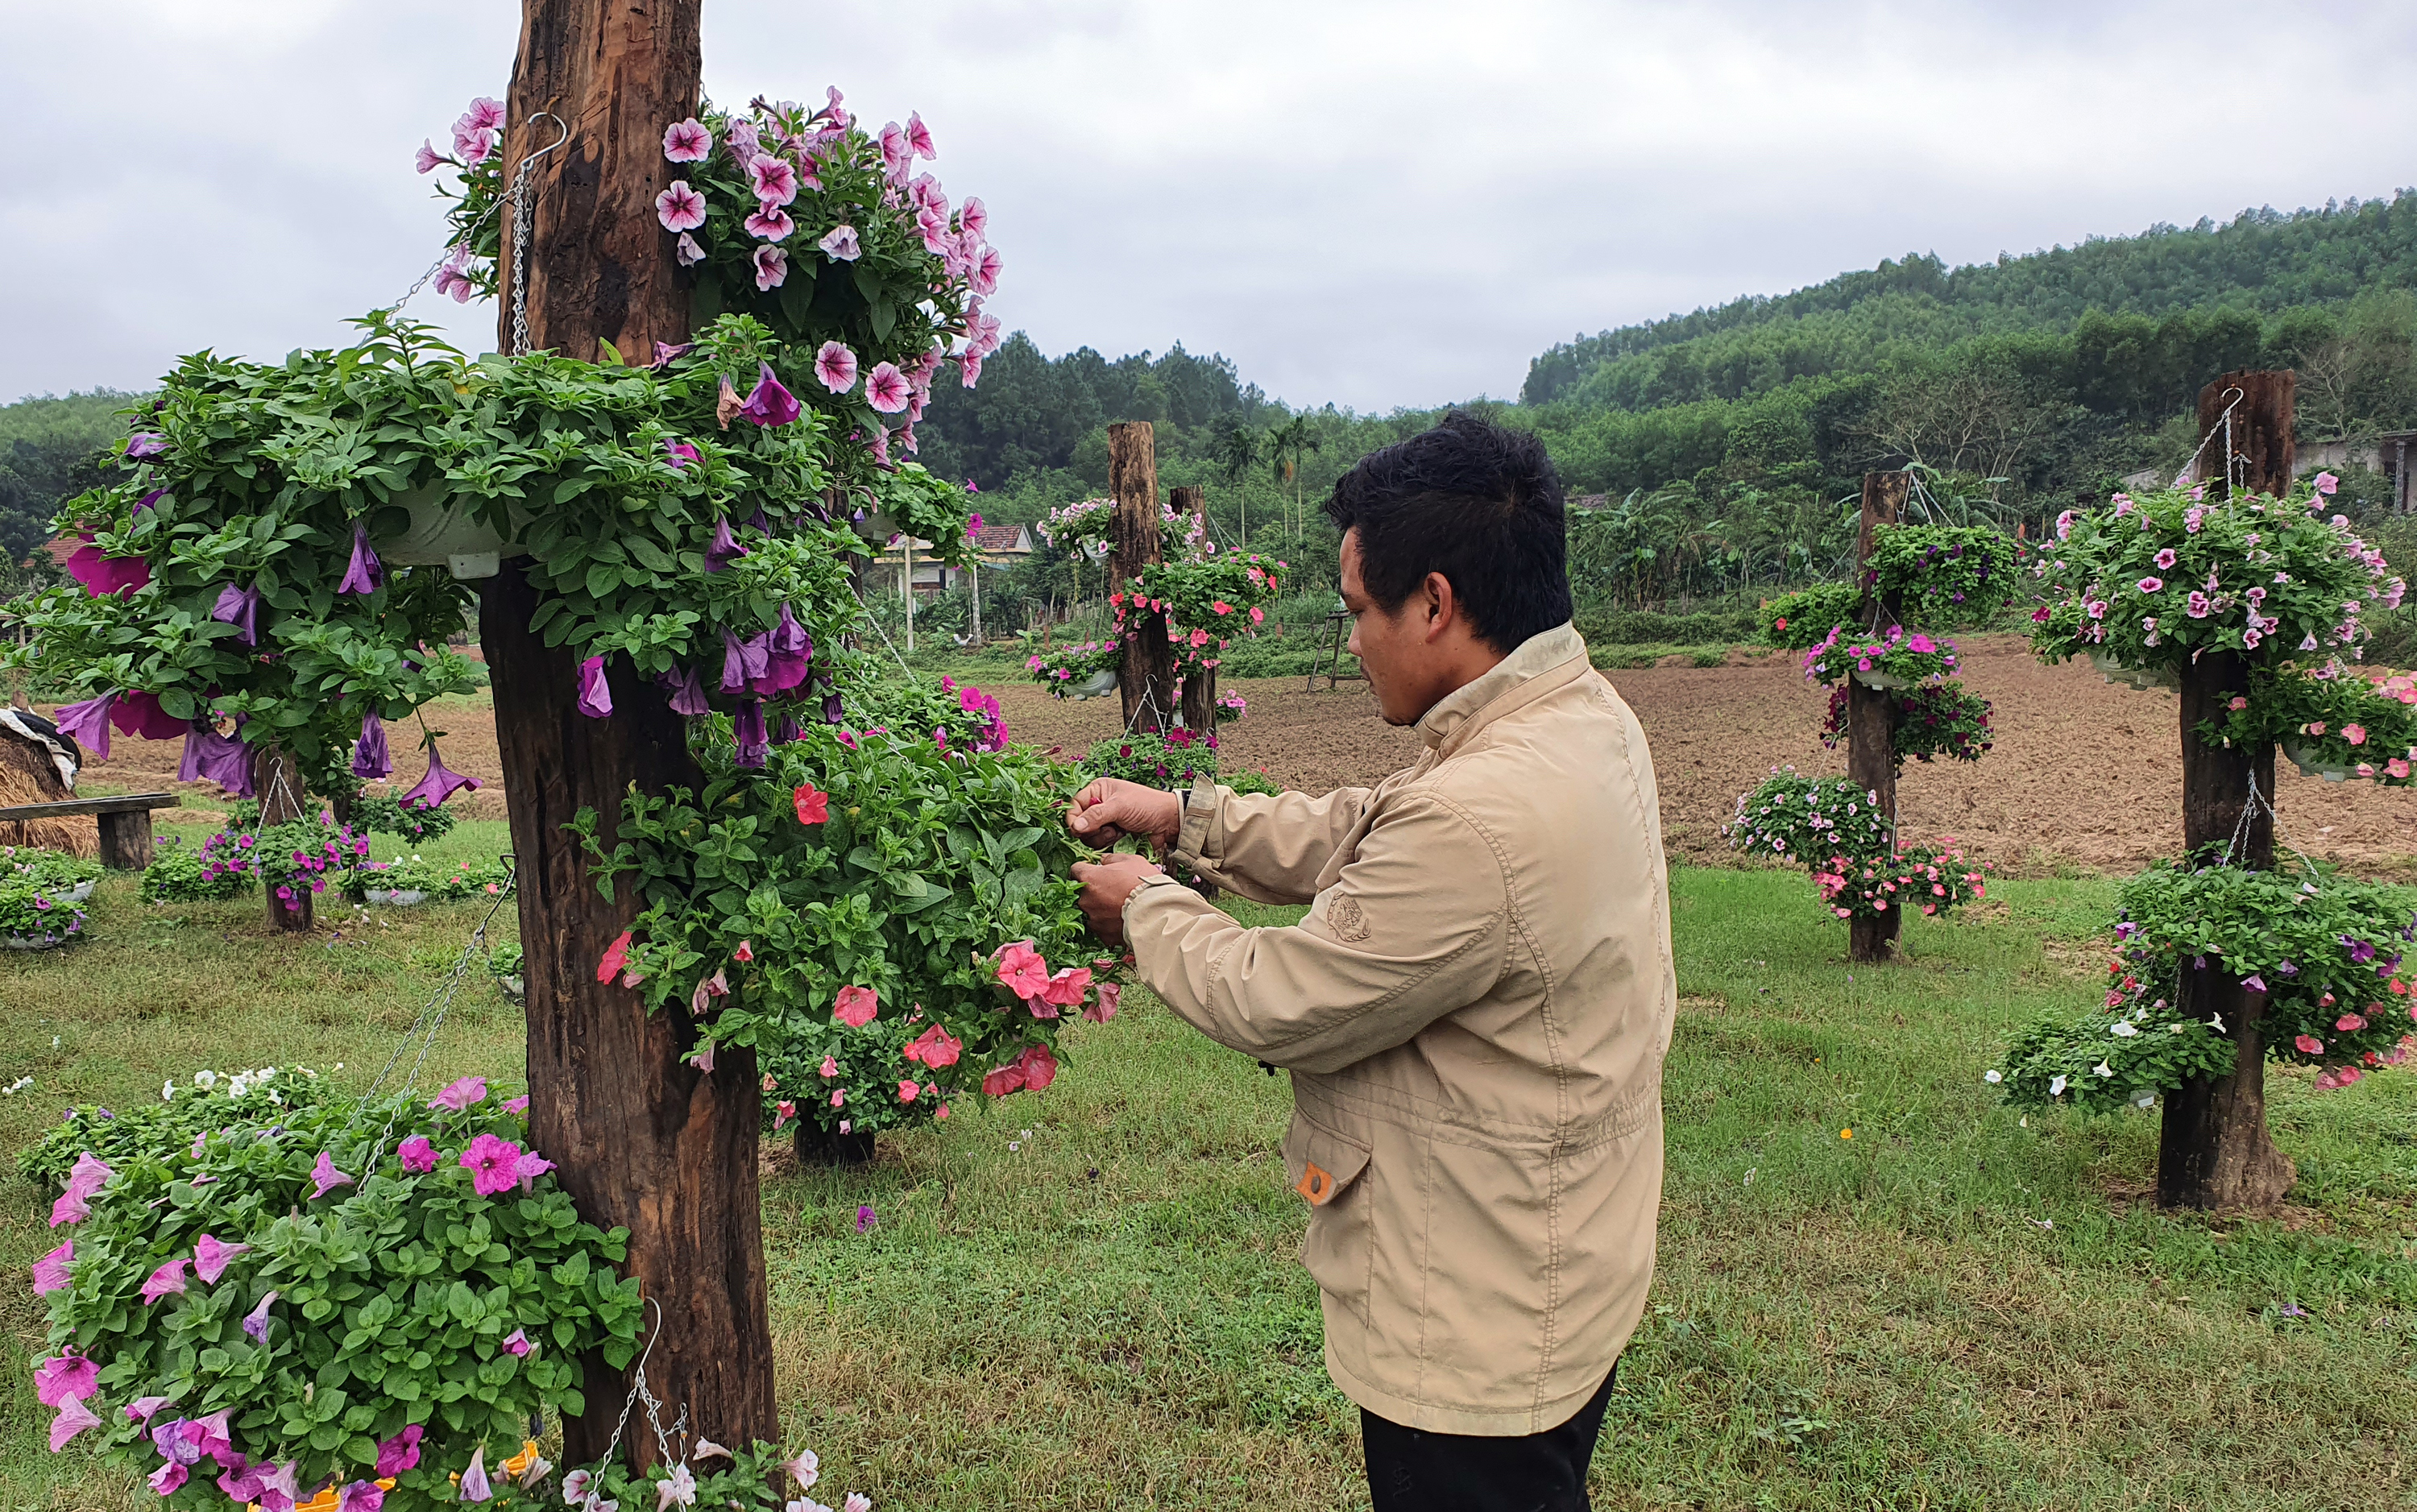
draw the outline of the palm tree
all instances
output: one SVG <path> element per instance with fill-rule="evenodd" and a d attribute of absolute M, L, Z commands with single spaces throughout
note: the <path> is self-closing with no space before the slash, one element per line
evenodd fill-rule
<path fill-rule="evenodd" d="M 1302 535 L 1301 482 L 1299 468 L 1306 455 L 1317 453 L 1321 448 L 1321 440 L 1310 424 L 1310 417 L 1303 414 L 1295 416 L 1287 423 L 1272 429 L 1267 436 L 1267 456 L 1272 474 L 1279 484 L 1290 482 L 1294 491 L 1292 528 L 1297 542 Z"/>
<path fill-rule="evenodd" d="M 1237 485 L 1240 507 L 1240 545 L 1247 548 L 1247 494 L 1239 488 L 1248 472 L 1262 460 L 1263 443 L 1261 435 L 1238 419 L 1229 418 L 1222 431 L 1213 437 L 1210 446 L 1211 457 L 1221 467 L 1227 481 Z"/>

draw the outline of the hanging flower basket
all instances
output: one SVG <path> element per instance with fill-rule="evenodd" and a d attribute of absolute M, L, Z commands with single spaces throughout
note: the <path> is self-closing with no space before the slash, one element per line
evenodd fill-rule
<path fill-rule="evenodd" d="M 2154 688 L 2176 689 L 2180 687 L 2178 675 L 2170 669 L 2132 667 L 2120 662 L 2105 651 L 2091 650 L 2088 656 L 2108 684 L 2121 683 L 2139 690 Z"/>
<path fill-rule="evenodd" d="M 2336 763 L 2312 747 L 2287 741 L 2282 747 L 2283 752 L 2305 777 L 2320 777 L 2329 782 L 2344 782 L 2352 775 L 2353 770 L 2349 765 Z"/>
<path fill-rule="evenodd" d="M 364 889 L 364 900 L 372 906 L 407 907 L 425 902 L 430 895 L 426 891 L 418 889 L 371 887 Z"/>
<path fill-rule="evenodd" d="M 1858 671 L 1852 674 L 1855 681 L 1868 688 L 1882 690 L 1905 688 L 1917 686 L 1916 680 L 1893 675 L 1880 671 L 1865 672 Z"/>
<path fill-rule="evenodd" d="M 475 519 L 470 502 L 436 484 L 425 486 L 396 497 L 391 507 L 407 510 L 410 522 L 399 533 L 372 537 L 372 546 L 382 561 L 405 566 L 446 566 L 456 578 L 473 579 L 495 576 L 503 558 L 524 554 L 524 547 L 505 540 L 495 530 Z"/>
<path fill-rule="evenodd" d="M 65 945 L 77 937 L 72 935 L 54 938 L 30 937 L 13 934 L 0 937 L 0 948 L 26 951 L 39 951 L 58 948 Z"/>

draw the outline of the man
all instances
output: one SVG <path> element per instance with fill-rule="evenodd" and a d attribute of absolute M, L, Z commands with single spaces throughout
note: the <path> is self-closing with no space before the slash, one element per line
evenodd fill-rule
<path fill-rule="evenodd" d="M 1284 1145 L 1288 1177 L 1312 1208 L 1301 1257 L 1321 1288 L 1329 1373 L 1360 1407 L 1375 1508 L 1578 1509 L 1618 1358 L 1640 1315 L 1650 1278 L 1663 1161 L 1659 1078 L 1676 1000 L 1655 780 L 1638 721 L 1591 665 L 1570 622 L 1562 492 L 1536 438 L 1460 415 L 1358 463 L 1323 507 L 1343 533 L 1341 576 L 1355 652 L 1388 722 L 1417 727 L 1425 748 L 1415 764 L 1370 789 L 1246 797 L 1203 783 L 1184 797 L 1109 779 L 1081 793 L 1071 827 L 1094 842 L 1148 835 L 1199 875 L 1259 901 L 1312 904 L 1298 927 L 1246 930 L 1139 856 L 1075 868 L 1093 930 L 1130 944 L 1139 974 L 1176 1012 L 1216 1041 L 1291 1072 L 1297 1110 Z"/>

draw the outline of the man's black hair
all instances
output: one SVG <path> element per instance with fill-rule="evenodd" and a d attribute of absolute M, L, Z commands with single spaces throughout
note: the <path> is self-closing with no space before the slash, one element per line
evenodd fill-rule
<path fill-rule="evenodd" d="M 1565 564 L 1565 505 L 1558 472 L 1537 435 L 1455 410 L 1427 431 L 1367 455 L 1339 480 L 1322 510 L 1345 534 L 1357 527 L 1361 582 L 1369 597 L 1391 615 L 1435 572 L 1444 575 L 1477 637 L 1506 655 L 1528 638 L 1571 620 L 1573 608 Z"/>

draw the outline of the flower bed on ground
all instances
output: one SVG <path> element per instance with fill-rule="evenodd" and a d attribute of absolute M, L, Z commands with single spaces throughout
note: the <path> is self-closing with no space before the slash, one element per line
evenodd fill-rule
<path fill-rule="evenodd" d="M 429 900 L 449 900 L 501 893 L 511 879 L 511 870 L 503 861 L 433 863 L 413 853 L 387 862 L 364 861 L 349 877 L 345 890 L 354 897 L 363 897 L 371 891 L 418 893 Z"/>

